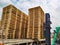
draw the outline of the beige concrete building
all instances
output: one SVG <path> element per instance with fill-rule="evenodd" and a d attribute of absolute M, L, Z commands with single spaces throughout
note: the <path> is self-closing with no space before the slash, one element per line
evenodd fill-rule
<path fill-rule="evenodd" d="M 27 29 L 27 25 L 28 19 L 27 21 L 28 17 L 25 13 L 24 13 L 12 5 L 9 5 L 3 8 L 2 21 L 2 26 L 3 34 L 5 35 L 4 38 L 7 39 L 15 39 L 26 38 L 27 34 L 26 36 Z"/>
<path fill-rule="evenodd" d="M 1 20 L 0 22 L 0 30 L 1 28 Z"/>
<path fill-rule="evenodd" d="M 1 32 L 2 34 L 1 29 L 1 20 L 0 23 L 0 39 L 1 37 Z"/>
<path fill-rule="evenodd" d="M 28 23 L 28 29 L 27 34 L 27 38 L 34 39 L 38 39 L 39 40 L 44 38 L 43 32 L 43 28 L 44 18 L 44 12 L 40 6 L 32 8 L 29 9 L 29 10 Z"/>

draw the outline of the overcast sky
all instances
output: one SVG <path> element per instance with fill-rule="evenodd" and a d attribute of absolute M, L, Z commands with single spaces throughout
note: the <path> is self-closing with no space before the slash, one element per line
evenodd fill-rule
<path fill-rule="evenodd" d="M 51 32 L 53 29 L 54 31 L 56 26 L 60 26 L 60 0 L 0 0 L 0 20 L 1 18 L 2 12 L 2 8 L 6 6 L 7 5 L 12 4 L 17 7 L 17 8 L 21 10 L 27 14 L 28 14 L 28 9 L 32 7 L 41 6 L 45 13 L 50 13 L 51 17 L 52 25 L 51 23 L 52 30 L 51 28 Z"/>

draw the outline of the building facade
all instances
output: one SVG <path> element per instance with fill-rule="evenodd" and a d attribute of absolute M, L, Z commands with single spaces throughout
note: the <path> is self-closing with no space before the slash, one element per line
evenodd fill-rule
<path fill-rule="evenodd" d="M 43 29 L 44 17 L 44 12 L 40 6 L 32 8 L 29 9 L 29 10 L 28 23 L 28 29 L 27 34 L 27 38 L 33 39 L 37 39 L 37 40 L 45 38 L 44 37 L 43 33 Z"/>
<path fill-rule="evenodd" d="M 1 28 L 1 20 L 0 23 L 0 40 L 1 38 L 1 33 L 2 35 Z"/>
<path fill-rule="evenodd" d="M 1 29 L 1 20 L 0 22 L 0 31 Z"/>
<path fill-rule="evenodd" d="M 28 19 L 27 21 L 28 17 L 25 13 L 24 13 L 12 5 L 9 5 L 3 8 L 2 21 L 2 26 L 3 34 L 6 36 L 3 38 L 8 39 L 15 39 L 26 38 L 27 35 L 25 34 L 27 31 L 27 25 Z"/>

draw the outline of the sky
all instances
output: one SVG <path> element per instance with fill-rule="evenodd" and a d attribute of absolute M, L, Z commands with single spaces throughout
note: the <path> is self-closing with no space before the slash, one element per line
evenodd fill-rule
<path fill-rule="evenodd" d="M 41 6 L 41 7 L 45 13 L 50 13 L 51 19 L 51 23 L 52 21 L 51 28 L 52 26 L 51 32 L 53 32 L 53 29 L 54 31 L 56 26 L 60 26 L 60 0 L 0 0 L 0 19 L 1 21 L 2 11 L 3 7 L 4 7 L 10 4 L 14 5 L 16 7 L 25 13 L 28 14 L 28 9 L 34 7 Z"/>

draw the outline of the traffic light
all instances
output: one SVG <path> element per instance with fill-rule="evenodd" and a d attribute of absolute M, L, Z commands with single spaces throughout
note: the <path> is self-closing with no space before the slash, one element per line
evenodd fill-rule
<path fill-rule="evenodd" d="M 51 45 L 51 41 L 50 32 L 51 27 L 50 26 L 51 22 L 50 19 L 50 15 L 51 14 L 47 13 L 45 15 L 45 33 L 46 43 L 47 45 Z"/>
<path fill-rule="evenodd" d="M 46 26 L 47 27 L 50 29 L 51 29 L 50 25 L 51 23 L 50 18 L 50 14 L 48 13 L 45 14 L 45 18 L 46 22 L 45 20 Z"/>

